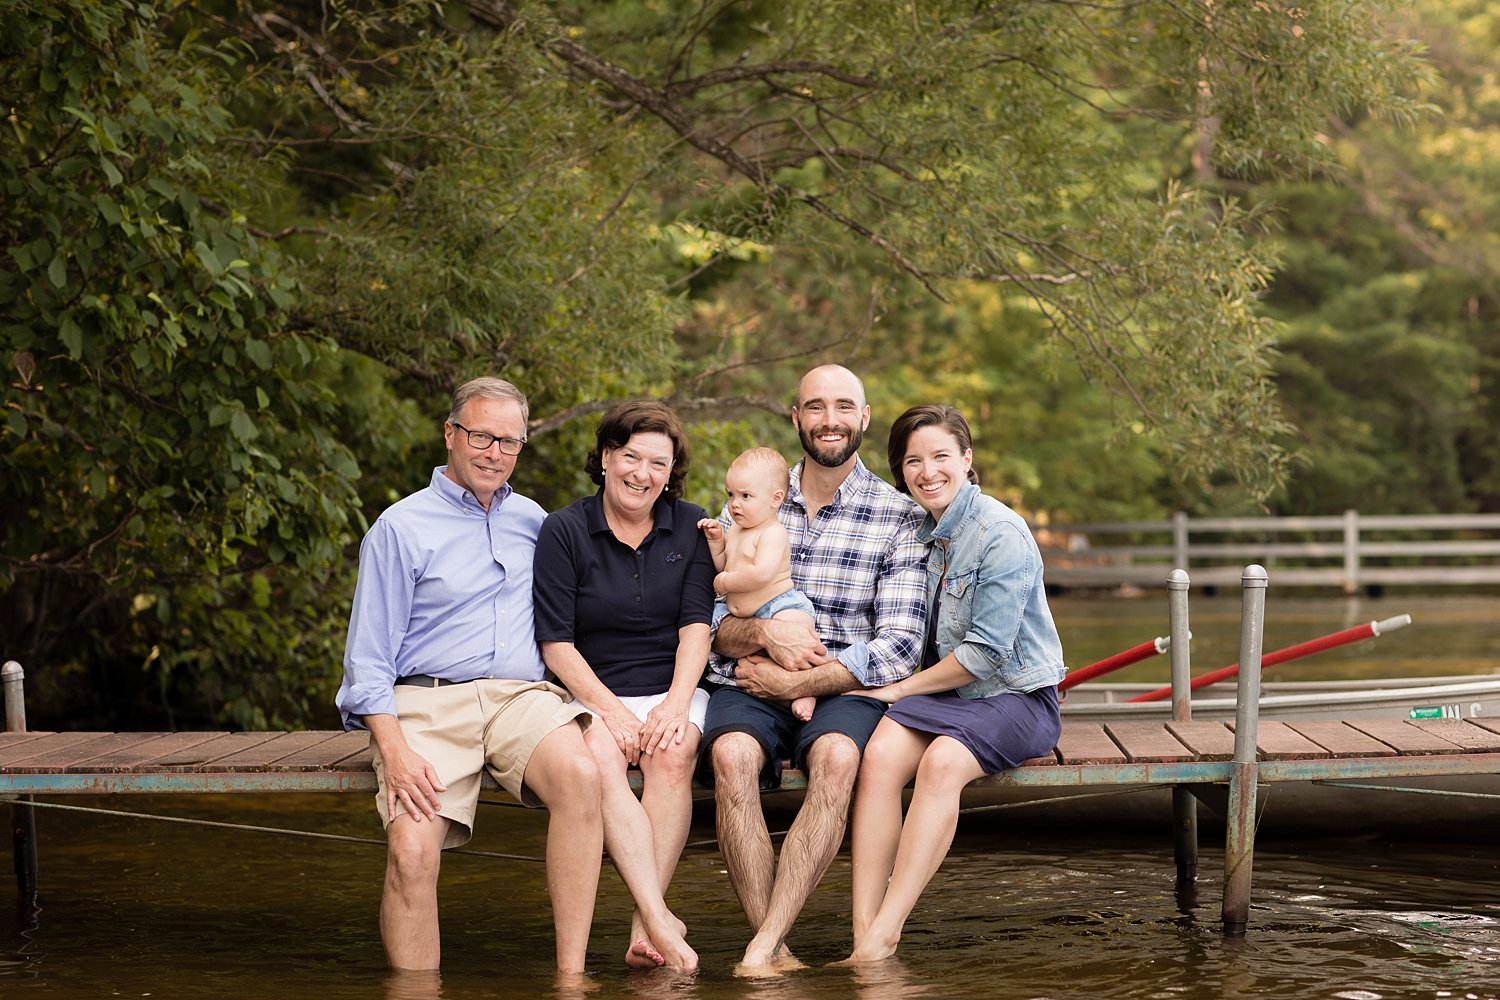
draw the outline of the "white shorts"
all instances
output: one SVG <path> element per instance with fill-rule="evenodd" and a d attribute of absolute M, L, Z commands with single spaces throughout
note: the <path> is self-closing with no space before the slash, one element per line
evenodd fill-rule
<path fill-rule="evenodd" d="M 668 692 L 653 695 L 641 696 L 619 696 L 620 702 L 644 722 L 650 710 L 664 701 Z M 688 713 L 690 723 L 697 728 L 701 737 L 705 726 L 706 713 L 710 693 L 700 687 L 694 690 Z M 590 715 L 597 717 L 597 714 L 590 709 Z"/>

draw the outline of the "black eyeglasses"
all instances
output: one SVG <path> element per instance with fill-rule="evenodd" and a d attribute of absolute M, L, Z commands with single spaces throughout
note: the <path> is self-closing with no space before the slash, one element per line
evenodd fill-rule
<path fill-rule="evenodd" d="M 526 443 L 525 439 L 494 435 L 484 431 L 468 429 L 455 421 L 450 421 L 454 427 L 464 432 L 471 447 L 481 451 L 487 450 L 493 443 L 498 443 L 500 451 L 504 454 L 514 456 L 519 454 Z"/>

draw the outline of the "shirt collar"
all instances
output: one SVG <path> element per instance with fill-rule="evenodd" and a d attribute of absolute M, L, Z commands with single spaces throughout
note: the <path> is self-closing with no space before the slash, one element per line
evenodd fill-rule
<path fill-rule="evenodd" d="M 953 501 L 944 512 L 941 521 L 935 522 L 930 512 L 925 513 L 924 520 L 918 531 L 918 539 L 922 542 L 929 542 L 935 539 L 947 541 L 951 539 L 968 513 L 980 491 L 975 483 L 965 483 L 960 488 Z"/>
<path fill-rule="evenodd" d="M 485 516 L 497 509 L 513 491 L 508 481 L 497 491 L 488 512 L 471 492 L 446 476 L 447 465 L 434 467 L 431 480 L 431 487 L 445 502 L 462 511 L 473 511 Z"/>
<path fill-rule="evenodd" d="M 864 465 L 861 458 L 856 454 L 854 461 L 854 466 L 836 491 L 828 508 L 838 509 L 860 492 L 867 488 L 869 480 L 875 478 Z M 800 486 L 800 480 L 805 464 L 809 459 L 804 455 L 803 459 L 791 468 L 788 498 L 806 509 L 806 505 Z"/>
<path fill-rule="evenodd" d="M 611 532 L 605 516 L 601 486 L 585 508 L 585 513 L 587 528 L 590 534 L 597 534 Z M 673 529 L 675 504 L 663 495 L 656 502 L 653 509 L 654 530 L 670 533 Z"/>

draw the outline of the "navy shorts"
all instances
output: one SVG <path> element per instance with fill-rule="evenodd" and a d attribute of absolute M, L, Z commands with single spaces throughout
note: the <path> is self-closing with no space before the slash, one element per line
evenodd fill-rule
<path fill-rule="evenodd" d="M 851 738 L 861 753 L 887 708 L 884 702 L 858 695 L 831 696 L 819 698 L 811 719 L 803 723 L 784 705 L 757 697 L 728 685 L 715 687 L 711 694 L 698 766 L 697 781 L 708 788 L 713 786 L 711 746 L 717 738 L 728 733 L 743 732 L 754 737 L 768 758 L 759 778 L 762 790 L 779 789 L 783 759 L 789 758 L 794 766 L 805 770 L 808 749 L 820 737 L 834 732 Z"/>

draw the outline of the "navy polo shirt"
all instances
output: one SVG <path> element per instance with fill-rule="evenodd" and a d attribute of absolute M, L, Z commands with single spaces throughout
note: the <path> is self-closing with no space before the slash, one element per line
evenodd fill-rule
<path fill-rule="evenodd" d="M 701 507 L 681 500 L 659 499 L 654 508 L 654 527 L 637 549 L 618 541 L 606 522 L 600 494 L 581 499 L 545 518 L 536 544 L 533 582 L 537 641 L 572 641 L 602 683 L 618 696 L 652 695 L 668 691 L 674 674 L 679 628 L 690 624 L 710 622 L 714 596 L 712 586 L 715 570 L 705 537 L 696 524 L 707 515 Z"/>

